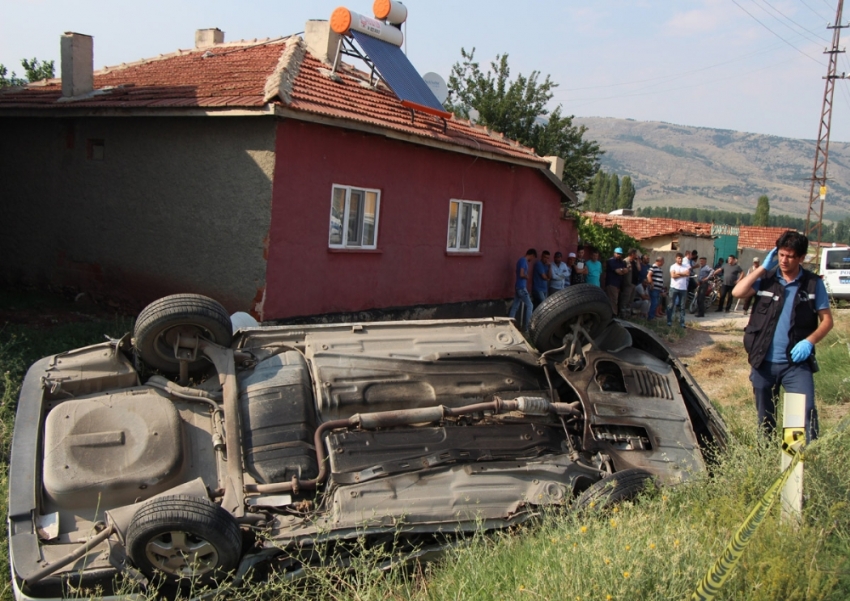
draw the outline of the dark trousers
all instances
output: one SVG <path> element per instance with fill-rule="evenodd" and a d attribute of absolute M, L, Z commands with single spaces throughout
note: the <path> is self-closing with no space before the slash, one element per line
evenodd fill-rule
<path fill-rule="evenodd" d="M 708 281 L 699 284 L 699 287 L 697 293 L 697 317 L 705 317 L 705 299 L 708 286 Z"/>
<path fill-rule="evenodd" d="M 624 318 L 626 317 L 634 296 L 636 285 L 632 284 L 623 284 L 618 299 L 618 315 Z M 631 277 L 630 274 L 626 277 Z"/>
<path fill-rule="evenodd" d="M 768 435 L 772 435 L 776 427 L 776 401 L 779 397 L 779 390 L 780 386 L 787 392 L 804 394 L 806 398 L 805 407 L 805 424 L 807 443 L 817 438 L 819 428 L 817 411 L 814 400 L 814 386 L 813 375 L 808 362 L 798 363 L 777 363 L 763 362 L 759 369 L 751 369 L 750 380 L 752 382 L 756 406 L 758 422 Z"/>
<path fill-rule="evenodd" d="M 533 307 L 535 308 L 541 304 L 547 297 L 547 292 L 542 290 L 532 289 L 532 297 Z"/>
<path fill-rule="evenodd" d="M 724 299 L 725 301 L 725 308 L 726 312 L 730 311 L 732 303 L 734 299 L 732 295 L 732 290 L 735 284 L 731 285 L 722 284 L 720 297 L 718 303 L 718 311 L 723 310 L 724 306 Z"/>

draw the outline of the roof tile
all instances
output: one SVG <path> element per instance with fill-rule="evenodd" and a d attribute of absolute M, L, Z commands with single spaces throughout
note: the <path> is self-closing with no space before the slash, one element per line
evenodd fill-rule
<path fill-rule="evenodd" d="M 263 107 L 269 101 L 294 111 L 356 122 L 457 146 L 546 165 L 547 161 L 530 149 L 489 130 L 458 119 L 447 120 L 405 108 L 390 90 L 381 82 L 371 86 L 369 75 L 341 62 L 334 77 L 330 78 L 328 66 L 310 55 L 300 37 L 293 36 L 259 43 L 243 42 L 231 43 L 203 49 L 179 50 L 174 53 L 97 71 L 94 76 L 95 94 L 72 100 L 61 100 L 61 80 L 57 79 L 0 91 L 0 110 L 118 109 L 249 108 Z"/>
<path fill-rule="evenodd" d="M 610 227 L 616 224 L 628 235 L 640 241 L 665 235 L 682 234 L 694 236 L 711 236 L 712 224 L 701 223 L 667 218 L 653 218 L 616 215 L 601 213 L 586 212 L 584 215 L 591 218 L 593 222 L 605 226 Z M 776 227 L 752 226 L 741 225 L 739 229 L 738 247 L 743 248 L 752 248 L 762 250 L 769 250 L 774 248 L 777 238 L 790 228 Z"/>

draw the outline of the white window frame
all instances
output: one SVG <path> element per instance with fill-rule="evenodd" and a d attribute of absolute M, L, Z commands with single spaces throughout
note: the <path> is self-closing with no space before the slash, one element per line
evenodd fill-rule
<path fill-rule="evenodd" d="M 333 184 L 331 197 L 329 223 L 329 235 L 328 242 L 329 248 L 336 249 L 367 250 L 373 250 L 377 248 L 381 193 L 380 190 L 339 184 Z M 359 241 L 349 241 L 349 229 L 351 214 L 351 204 L 352 192 L 362 193 L 362 201 L 364 209 L 359 218 L 362 220 L 359 227 Z M 371 193 L 375 194 L 374 227 L 373 240 L 371 244 L 364 244 L 363 239 L 366 225 L 365 214 L 365 204 L 367 195 Z M 335 241 L 334 222 L 335 199 L 337 190 L 344 191 L 343 214 L 341 225 L 341 237 L 340 241 Z"/>
<path fill-rule="evenodd" d="M 450 199 L 447 232 L 447 252 L 456 253 L 475 253 L 480 252 L 481 244 L 481 236 L 483 216 L 483 202 L 470 200 L 456 199 Z M 475 233 L 475 246 L 471 245 L 468 241 L 472 236 L 471 226 L 469 232 L 464 236 L 461 219 L 465 206 L 473 207 L 477 207 L 478 215 L 477 230 Z M 454 240 L 451 240 L 452 234 L 452 210 L 454 205 L 457 205 L 457 213 L 454 236 Z M 464 237 L 467 239 L 466 246 L 464 246 Z"/>

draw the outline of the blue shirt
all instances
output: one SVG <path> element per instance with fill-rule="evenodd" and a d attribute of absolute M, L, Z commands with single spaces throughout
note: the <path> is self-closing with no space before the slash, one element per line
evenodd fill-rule
<path fill-rule="evenodd" d="M 589 260 L 584 263 L 588 271 L 586 281 L 586 283 L 601 287 L 601 281 L 602 265 L 600 261 Z"/>
<path fill-rule="evenodd" d="M 525 256 L 523 256 L 517 261 L 516 268 L 516 278 L 515 289 L 527 289 L 527 283 L 526 277 L 522 275 L 523 271 L 527 274 L 528 272 L 528 262 Z"/>
<path fill-rule="evenodd" d="M 549 266 L 544 264 L 541 260 L 534 264 L 533 273 L 532 290 L 540 291 L 544 293 L 548 291 L 548 281 L 542 277 L 547 274 L 549 270 Z"/>
<path fill-rule="evenodd" d="M 698 279 L 700 282 L 710 277 L 714 270 L 710 265 L 706 264 L 706 266 L 700 268 L 698 274 Z"/>
<path fill-rule="evenodd" d="M 777 279 L 784 287 L 783 306 L 777 324 L 771 344 L 766 355 L 768 361 L 774 363 L 788 363 L 787 352 L 794 295 L 800 291 L 800 281 L 803 272 L 802 267 L 795 279 L 788 283 L 777 270 Z M 815 275 L 816 280 L 815 307 L 817 311 L 829 308 L 829 300 L 823 281 Z M 757 291 L 760 289 L 761 279 L 758 279 L 753 285 L 753 289 Z"/>

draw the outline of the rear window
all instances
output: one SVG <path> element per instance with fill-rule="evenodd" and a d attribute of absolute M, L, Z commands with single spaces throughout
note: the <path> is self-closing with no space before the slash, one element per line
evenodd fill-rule
<path fill-rule="evenodd" d="M 826 255 L 825 268 L 828 270 L 850 269 L 850 249 L 831 249 L 825 251 Z"/>

